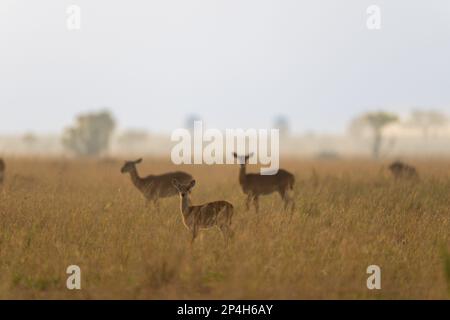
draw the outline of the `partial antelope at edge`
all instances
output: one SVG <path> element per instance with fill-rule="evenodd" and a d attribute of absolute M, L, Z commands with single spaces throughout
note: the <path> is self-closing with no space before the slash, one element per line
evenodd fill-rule
<path fill-rule="evenodd" d="M 1 157 L 0 160 L 0 185 L 2 185 L 4 181 L 5 176 L 5 172 L 6 166 L 4 161 Z"/>

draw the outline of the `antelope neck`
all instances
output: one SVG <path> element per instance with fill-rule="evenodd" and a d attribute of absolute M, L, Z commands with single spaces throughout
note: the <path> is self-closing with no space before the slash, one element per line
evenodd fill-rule
<path fill-rule="evenodd" d="M 132 167 L 134 168 L 130 171 L 130 174 L 132 181 L 137 188 L 140 188 L 141 186 L 142 179 L 140 178 L 138 173 L 136 167 Z"/>
<path fill-rule="evenodd" d="M 189 212 L 189 207 L 191 206 L 191 202 L 188 195 L 184 196 L 182 196 L 181 203 L 181 210 L 183 214 L 183 215 L 187 215 Z"/>
<path fill-rule="evenodd" d="M 240 170 L 239 179 L 241 184 L 244 183 L 246 176 L 246 166 L 244 165 L 245 166 L 241 166 Z"/>

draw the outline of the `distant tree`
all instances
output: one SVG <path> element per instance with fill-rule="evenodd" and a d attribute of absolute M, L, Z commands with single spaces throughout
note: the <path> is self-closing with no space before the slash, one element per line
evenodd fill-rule
<path fill-rule="evenodd" d="M 426 139 L 429 137 L 430 129 L 445 126 L 448 122 L 448 118 L 444 113 L 437 111 L 432 110 L 428 111 L 424 110 L 414 110 L 411 115 L 410 124 L 421 129 L 424 138 Z"/>
<path fill-rule="evenodd" d="M 107 111 L 99 111 L 101 112 L 84 114 L 77 117 L 75 125 L 66 129 L 63 135 L 63 139 L 62 141 L 65 147 L 76 154 L 82 156 L 95 156 L 100 154 L 108 149 L 110 141 L 110 139 L 115 127 L 115 122 L 111 114 Z"/>
<path fill-rule="evenodd" d="M 202 120 L 201 117 L 195 114 L 191 114 L 187 116 L 185 123 L 185 128 L 190 131 L 193 132 L 194 128 L 194 122 L 196 121 L 200 121 Z"/>
<path fill-rule="evenodd" d="M 378 159 L 380 155 L 380 152 L 383 141 L 383 131 L 386 126 L 393 123 L 398 121 L 397 115 L 388 112 L 380 111 L 375 112 L 369 112 L 355 119 L 352 123 L 350 127 L 351 132 L 355 134 L 360 133 L 362 129 L 367 128 L 371 130 L 373 138 L 372 149 L 372 154 L 373 158 Z"/>
<path fill-rule="evenodd" d="M 22 137 L 23 142 L 24 142 L 28 149 L 29 148 L 33 148 L 36 143 L 38 140 L 38 139 L 35 134 L 29 132 L 25 134 Z"/>
<path fill-rule="evenodd" d="M 276 117 L 274 123 L 274 128 L 279 130 L 281 138 L 282 137 L 286 137 L 289 133 L 290 129 L 289 126 L 289 122 L 288 118 L 283 115 L 280 115 Z"/>

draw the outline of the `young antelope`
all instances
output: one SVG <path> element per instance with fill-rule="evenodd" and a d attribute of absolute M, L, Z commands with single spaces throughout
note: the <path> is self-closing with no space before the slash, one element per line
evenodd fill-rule
<path fill-rule="evenodd" d="M 180 196 L 181 203 L 180 207 L 184 224 L 186 228 L 192 232 L 192 244 L 198 235 L 199 230 L 217 227 L 222 233 L 226 241 L 228 241 L 232 235 L 231 225 L 234 212 L 234 208 L 232 204 L 226 201 L 217 201 L 195 206 L 191 204 L 190 195 L 192 189 L 196 183 L 195 179 L 186 185 L 179 183 L 177 179 L 173 179 L 172 183 L 177 190 Z"/>

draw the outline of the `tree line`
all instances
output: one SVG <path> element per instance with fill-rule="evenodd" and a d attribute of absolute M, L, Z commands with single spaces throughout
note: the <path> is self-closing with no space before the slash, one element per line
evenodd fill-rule
<path fill-rule="evenodd" d="M 62 144 L 68 151 L 77 156 L 82 156 L 91 157 L 100 155 L 105 153 L 109 148 L 112 136 L 116 127 L 116 121 L 110 111 L 106 110 L 88 113 L 77 116 L 74 123 L 65 129 L 62 138 Z M 355 135 L 359 135 L 365 130 L 371 132 L 372 141 L 371 146 L 372 157 L 376 159 L 380 158 L 381 151 L 384 141 L 385 129 L 390 125 L 399 122 L 399 117 L 395 113 L 383 111 L 374 111 L 361 114 L 351 121 L 349 128 L 350 132 Z M 443 113 L 438 111 L 416 110 L 411 113 L 410 118 L 406 124 L 409 126 L 417 128 L 422 131 L 424 138 L 428 139 L 433 129 L 444 126 L 448 124 L 448 117 Z M 289 118 L 282 116 L 276 116 L 274 123 L 274 127 L 279 128 L 282 133 L 282 138 L 287 136 L 289 132 Z M 132 135 L 142 137 L 142 132 L 138 132 Z M 31 139 L 27 135 L 27 140 Z"/>

